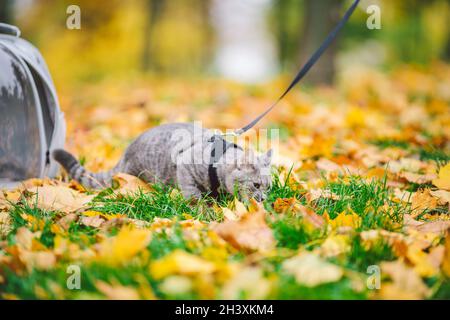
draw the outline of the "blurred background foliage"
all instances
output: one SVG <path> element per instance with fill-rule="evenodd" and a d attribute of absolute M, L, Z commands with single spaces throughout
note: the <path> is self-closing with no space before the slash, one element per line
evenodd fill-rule
<path fill-rule="evenodd" d="M 217 67 L 217 59 L 220 43 L 226 37 L 245 33 L 239 24 L 222 38 L 216 36 L 221 33 L 216 21 L 221 21 L 220 15 L 231 14 L 220 7 L 220 0 L 127 0 L 92 1 L 88 0 L 0 0 L 0 20 L 18 25 L 21 29 L 24 37 L 34 43 L 43 53 L 58 86 L 89 81 L 96 81 L 109 77 L 119 77 L 125 79 L 146 74 L 162 76 L 227 75 Z M 441 60 L 448 61 L 450 54 L 450 0 L 445 0 L 367 0 L 362 2 L 340 39 L 321 61 L 307 79 L 313 83 L 331 83 L 335 78 L 335 71 L 349 63 L 370 64 L 380 68 L 389 68 L 404 64 L 416 64 L 420 67 Z M 259 10 L 264 16 L 264 25 L 255 23 L 254 30 L 257 34 L 267 33 L 263 41 L 270 42 L 267 50 L 258 49 L 262 56 L 273 47 L 275 62 L 266 79 L 282 74 L 293 74 L 323 39 L 352 1 L 324 0 L 245 0 L 242 5 L 255 6 L 264 2 L 264 9 Z M 382 30 L 370 30 L 365 26 L 368 15 L 365 9 L 373 3 L 381 7 Z M 81 8 L 81 30 L 70 30 L 66 28 L 67 6 L 75 4 Z M 241 9 L 230 13 L 238 17 L 241 13 Z M 218 6 L 214 15 L 214 6 Z"/>

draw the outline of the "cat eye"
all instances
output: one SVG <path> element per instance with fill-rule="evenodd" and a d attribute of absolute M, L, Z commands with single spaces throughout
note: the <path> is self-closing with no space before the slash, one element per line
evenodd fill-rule
<path fill-rule="evenodd" d="M 254 187 L 257 189 L 259 189 L 261 185 L 258 183 L 254 183 Z"/>

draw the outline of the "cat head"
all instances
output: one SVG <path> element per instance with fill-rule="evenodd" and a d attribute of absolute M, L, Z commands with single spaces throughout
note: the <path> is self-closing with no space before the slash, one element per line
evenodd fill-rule
<path fill-rule="evenodd" d="M 266 153 L 258 156 L 252 151 L 246 151 L 239 150 L 230 156 L 234 158 L 231 162 L 229 158 L 225 166 L 225 170 L 223 179 L 226 190 L 231 194 L 237 192 L 241 199 L 248 199 L 253 198 L 258 201 L 263 201 L 267 196 L 267 192 L 271 186 L 271 173 L 270 168 L 272 157 L 272 150 L 270 150 Z"/>

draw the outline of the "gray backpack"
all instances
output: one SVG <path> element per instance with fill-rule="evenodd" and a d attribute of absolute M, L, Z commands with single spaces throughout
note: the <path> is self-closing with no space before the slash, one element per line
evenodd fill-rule
<path fill-rule="evenodd" d="M 0 188 L 9 188 L 28 178 L 41 178 L 45 176 L 53 177 L 56 173 L 59 166 L 49 157 L 51 150 L 64 147 L 65 133 L 65 125 L 64 116 L 60 109 L 54 85 L 43 58 L 37 49 L 28 42 L 20 38 L 20 31 L 16 26 L 0 23 Z"/>

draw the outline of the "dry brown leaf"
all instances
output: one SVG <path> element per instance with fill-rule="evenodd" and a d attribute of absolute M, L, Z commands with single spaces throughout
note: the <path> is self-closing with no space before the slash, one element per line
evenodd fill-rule
<path fill-rule="evenodd" d="M 341 172 L 342 170 L 341 166 L 340 166 L 334 162 L 329 160 L 325 158 L 320 158 L 316 163 L 317 169 L 322 170 L 326 172 Z"/>
<path fill-rule="evenodd" d="M 436 247 L 434 247 L 430 249 L 430 253 L 428 254 L 428 258 L 432 266 L 439 269 L 444 260 L 445 248 L 445 246 L 443 245 L 439 245 Z"/>
<path fill-rule="evenodd" d="M 240 218 L 245 215 L 246 215 L 248 211 L 245 205 L 236 198 L 235 197 L 231 203 L 229 208 L 236 214 L 238 218 Z"/>
<path fill-rule="evenodd" d="M 66 231 L 70 228 L 71 223 L 77 221 L 78 219 L 78 215 L 74 213 L 71 213 L 64 216 L 60 219 L 58 220 L 57 224 L 61 227 Z"/>
<path fill-rule="evenodd" d="M 225 208 L 221 208 L 222 213 L 225 221 L 235 221 L 239 220 L 240 217 L 233 211 L 228 208 L 224 207 Z"/>
<path fill-rule="evenodd" d="M 428 169 L 429 165 L 425 162 L 416 159 L 410 158 L 402 158 L 397 161 L 391 161 L 389 164 L 388 169 L 389 171 L 394 173 L 407 172 L 421 172 L 419 171 L 424 170 Z"/>
<path fill-rule="evenodd" d="M 394 196 L 395 196 L 394 200 L 396 199 L 400 201 L 402 201 L 406 203 L 410 203 L 412 198 L 413 194 L 412 192 L 404 191 L 401 190 L 397 188 L 394 191 Z"/>
<path fill-rule="evenodd" d="M 45 185 L 45 186 L 29 189 L 28 190 L 34 194 L 27 199 L 30 206 L 36 205 L 37 207 L 45 210 L 60 211 L 67 213 L 73 212 L 83 208 L 96 196 L 94 195 L 88 195 L 74 190 L 64 186 L 57 186 Z"/>
<path fill-rule="evenodd" d="M 436 208 L 437 206 L 437 199 L 430 194 L 430 190 L 428 189 L 423 189 L 425 190 L 421 190 L 414 193 L 411 200 L 411 214 L 413 218 L 417 217 L 421 214 L 426 210 L 432 210 Z"/>
<path fill-rule="evenodd" d="M 27 250 L 31 250 L 32 246 L 32 241 L 34 237 L 34 235 L 30 230 L 25 227 L 20 227 L 17 231 L 15 237 L 17 246 L 23 249 Z"/>
<path fill-rule="evenodd" d="M 144 192 L 148 192 L 153 191 L 153 188 L 148 184 L 142 180 L 134 176 L 124 173 L 119 173 L 113 176 L 113 187 L 117 192 L 124 193 L 136 193 L 140 191 Z"/>
<path fill-rule="evenodd" d="M 148 222 L 143 220 L 127 218 L 116 218 L 108 220 L 101 225 L 101 229 L 106 231 L 110 231 L 114 228 L 121 228 L 122 226 L 131 225 L 141 229 L 150 227 L 151 223 Z"/>
<path fill-rule="evenodd" d="M 404 217 L 404 224 L 407 229 L 413 229 L 422 233 L 427 233 L 444 234 L 450 227 L 450 220 L 436 220 L 429 222 L 422 222 L 414 220 L 411 215 L 405 214 Z"/>
<path fill-rule="evenodd" d="M 6 210 L 10 209 L 11 205 L 11 203 L 16 203 L 20 200 L 21 196 L 21 192 L 18 190 L 8 191 L 4 191 L 0 190 L 0 210 Z"/>
<path fill-rule="evenodd" d="M 280 213 L 284 213 L 293 209 L 295 202 L 296 204 L 296 199 L 294 198 L 277 198 L 273 205 L 274 207 L 275 212 Z"/>
<path fill-rule="evenodd" d="M 425 284 L 420 277 L 414 270 L 413 268 L 406 266 L 404 262 L 400 260 L 392 262 L 382 262 L 381 267 L 382 273 L 389 276 L 393 283 L 382 283 L 379 296 L 384 299 L 399 299 L 403 300 L 412 299 L 422 299 L 427 297 L 430 293 L 430 289 Z"/>
<path fill-rule="evenodd" d="M 26 266 L 29 271 L 33 270 L 34 268 L 40 270 L 49 270 L 55 267 L 56 263 L 56 257 L 54 253 L 49 251 L 32 251 L 22 250 L 19 254 L 20 259 Z"/>
<path fill-rule="evenodd" d="M 306 194 L 306 198 L 308 202 L 309 203 L 316 200 L 320 198 L 330 199 L 335 200 L 339 200 L 340 198 L 337 194 L 333 193 L 329 190 L 315 189 L 311 189 L 313 190 L 309 190 Z"/>
<path fill-rule="evenodd" d="M 436 178 L 436 174 L 423 174 L 408 172 L 402 172 L 398 175 L 402 178 L 411 183 L 422 184 L 430 183 L 432 180 Z"/>
<path fill-rule="evenodd" d="M 0 239 L 4 239 L 12 229 L 12 222 L 9 212 L 0 212 Z"/>
<path fill-rule="evenodd" d="M 438 199 L 438 203 L 439 205 L 443 205 L 450 204 L 450 191 L 441 190 L 437 190 L 435 191 L 431 191 L 430 194 L 434 197 Z"/>
<path fill-rule="evenodd" d="M 315 229 L 319 229 L 324 227 L 326 223 L 325 222 L 324 218 L 316 213 L 311 209 L 307 207 L 302 205 L 298 202 L 297 202 L 294 207 L 293 213 L 299 215 L 304 218 L 303 219 L 304 223 L 306 223 L 306 225 L 310 226 Z"/>
<path fill-rule="evenodd" d="M 124 286 L 119 284 L 111 285 L 105 282 L 98 280 L 95 284 L 98 290 L 105 295 L 107 299 L 114 300 L 137 300 L 141 298 L 135 288 Z"/>
<path fill-rule="evenodd" d="M 214 231 L 221 237 L 237 249 L 241 249 L 247 252 L 258 251 L 267 251 L 273 249 L 275 245 L 275 240 L 272 231 L 265 222 L 265 212 L 259 211 L 260 212 L 251 213 L 244 215 L 240 221 L 226 221 L 215 226 Z"/>
<path fill-rule="evenodd" d="M 97 216 L 84 216 L 80 218 L 80 221 L 83 225 L 91 227 L 97 228 L 101 227 L 104 222 L 105 224 L 106 219 L 99 215 L 95 215 Z"/>
<path fill-rule="evenodd" d="M 371 247 L 380 243 L 380 240 L 387 244 L 391 246 L 394 252 L 398 256 L 402 256 L 406 255 L 407 250 L 408 246 L 406 236 L 400 233 L 392 232 L 385 230 L 367 230 L 369 231 L 364 231 L 360 233 L 360 235 L 363 245 L 368 249 L 372 248 Z"/>

